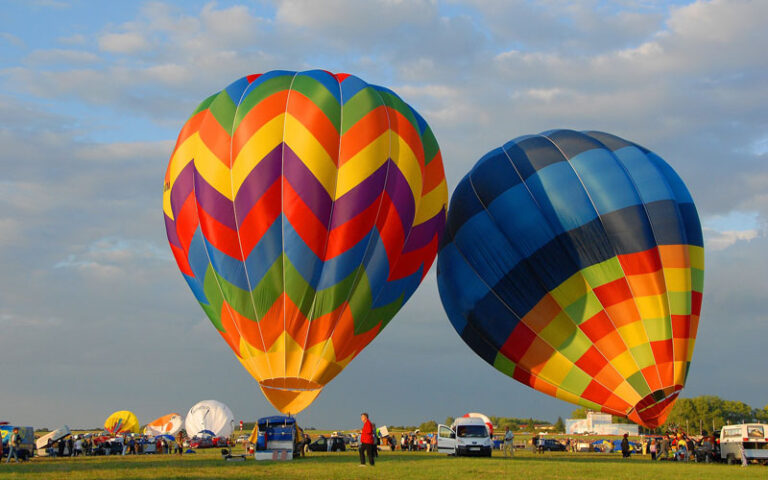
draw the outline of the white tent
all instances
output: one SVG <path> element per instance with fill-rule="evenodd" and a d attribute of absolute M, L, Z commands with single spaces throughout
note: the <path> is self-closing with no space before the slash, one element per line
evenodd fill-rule
<path fill-rule="evenodd" d="M 192 437 L 202 433 L 206 433 L 220 437 L 228 437 L 233 433 L 235 420 L 232 411 L 224 404 L 215 400 L 205 400 L 194 405 L 189 411 L 185 420 L 185 429 L 188 436 Z"/>
<path fill-rule="evenodd" d="M 36 440 L 36 449 L 41 450 L 38 454 L 42 456 L 46 454 L 45 450 L 49 442 L 55 442 L 71 434 L 68 426 L 65 425 L 43 436 Z"/>

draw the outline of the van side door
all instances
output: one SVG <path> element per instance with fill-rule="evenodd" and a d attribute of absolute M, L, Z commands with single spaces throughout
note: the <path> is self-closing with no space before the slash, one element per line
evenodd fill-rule
<path fill-rule="evenodd" d="M 450 455 L 454 455 L 456 451 L 456 433 L 449 427 L 442 424 L 438 426 L 438 439 L 437 444 L 438 448 L 438 452 Z"/>

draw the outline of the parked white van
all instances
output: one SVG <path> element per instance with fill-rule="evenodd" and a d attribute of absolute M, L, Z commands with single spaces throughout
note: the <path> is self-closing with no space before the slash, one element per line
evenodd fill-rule
<path fill-rule="evenodd" d="M 490 457 L 492 453 L 492 440 L 488 428 L 482 419 L 471 417 L 462 417 L 456 419 L 450 427 L 442 424 L 438 426 L 438 451 L 450 455 L 460 456 L 469 455 L 485 456 Z"/>
<path fill-rule="evenodd" d="M 741 424 L 737 425 L 727 425 L 722 427 L 720 438 L 720 446 L 721 458 L 730 464 L 741 463 L 741 451 L 743 447 L 744 454 L 748 461 L 753 460 L 768 462 L 768 424 Z"/>

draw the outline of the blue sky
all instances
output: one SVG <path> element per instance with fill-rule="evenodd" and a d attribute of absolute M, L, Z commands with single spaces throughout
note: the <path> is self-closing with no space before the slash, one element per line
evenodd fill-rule
<path fill-rule="evenodd" d="M 768 289 L 768 148 L 768 33 L 761 22 L 768 17 L 768 2 L 742 0 L 693 2 L 565 0 L 407 1 L 159 2 L 17 1 L 4 1 L 0 29 L 0 262 L 1 419 L 21 424 L 98 426 L 114 409 L 133 409 L 143 423 L 170 411 L 184 412 L 200 399 L 216 398 L 228 404 L 239 418 L 251 419 L 274 412 L 210 325 L 180 276 L 167 248 L 160 206 L 162 177 L 179 128 L 201 100 L 242 75 L 272 70 L 322 68 L 353 73 L 371 82 L 391 87 L 427 118 L 441 146 L 450 189 L 482 154 L 516 136 L 557 128 L 604 130 L 638 142 L 662 155 L 686 181 L 698 206 L 705 232 L 707 269 L 703 313 L 693 364 L 684 395 L 714 394 L 760 406 L 768 404 L 768 385 L 744 365 L 763 365 L 768 326 L 765 293 Z M 557 419 L 576 408 L 521 386 L 478 359 L 453 331 L 441 308 L 432 271 L 414 297 L 382 334 L 333 382 L 301 417 L 303 424 L 330 428 L 356 425 L 359 410 L 369 410 L 380 424 L 407 424 L 480 410 L 492 415 Z"/>

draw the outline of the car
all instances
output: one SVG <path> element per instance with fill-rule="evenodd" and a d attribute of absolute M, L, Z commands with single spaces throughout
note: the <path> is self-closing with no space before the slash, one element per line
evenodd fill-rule
<path fill-rule="evenodd" d="M 214 447 L 229 447 L 230 445 L 230 439 L 227 437 L 220 436 L 218 437 L 212 437 L 213 448 Z"/>
<path fill-rule="evenodd" d="M 235 443 L 237 444 L 241 444 L 246 442 L 248 440 L 249 436 L 244 434 L 239 436 L 238 436 Z"/>
<path fill-rule="evenodd" d="M 554 439 L 542 439 L 539 444 L 538 447 L 540 451 L 560 451 L 565 452 L 567 447 L 563 444 Z"/>
<path fill-rule="evenodd" d="M 327 451 L 335 452 L 336 451 L 346 451 L 346 446 L 343 437 L 326 437 L 321 435 L 310 443 L 308 447 L 310 451 L 322 452 Z"/>
<path fill-rule="evenodd" d="M 193 437 L 189 442 L 189 447 L 194 449 L 213 448 L 214 446 L 213 438 L 205 436 L 206 437 Z"/>

